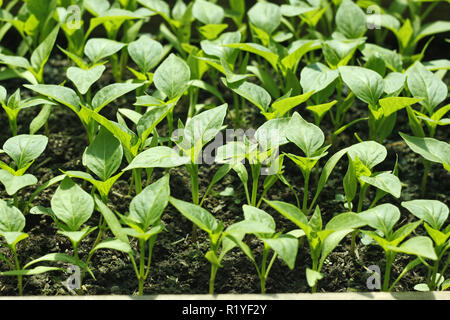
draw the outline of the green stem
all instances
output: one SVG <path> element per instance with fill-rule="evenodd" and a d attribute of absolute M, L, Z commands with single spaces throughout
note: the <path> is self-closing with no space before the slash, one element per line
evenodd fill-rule
<path fill-rule="evenodd" d="M 390 274 L 393 261 L 395 256 L 393 252 L 392 251 L 388 251 L 387 253 L 386 251 L 386 266 L 384 278 L 382 291 L 388 291 L 389 287 L 390 278 Z"/>
<path fill-rule="evenodd" d="M 16 270 L 21 270 L 21 268 L 17 253 L 14 247 L 11 247 L 12 252 L 13 252 L 15 264 L 16 266 Z M 22 296 L 23 294 L 22 276 L 23 275 L 18 275 L 17 277 L 18 281 L 19 295 Z"/>
<path fill-rule="evenodd" d="M 426 192 L 427 179 L 428 177 L 429 170 L 431 166 L 431 162 L 425 159 L 424 160 L 424 172 L 422 177 L 421 186 L 421 197 L 424 197 Z"/>
<path fill-rule="evenodd" d="M 264 243 L 264 248 L 262 260 L 261 269 L 260 281 L 261 287 L 261 293 L 264 294 L 265 294 L 266 290 L 265 286 L 266 282 L 266 267 L 269 250 L 269 247 L 265 244 Z"/>
<path fill-rule="evenodd" d="M 135 169 L 132 169 L 132 175 L 134 176 L 135 186 L 136 195 L 140 193 L 142 190 L 141 170 L 140 168 L 139 168 Z"/>
<path fill-rule="evenodd" d="M 139 275 L 138 279 L 139 283 L 139 295 L 143 295 L 143 288 L 145 280 L 145 276 L 144 278 L 145 272 L 145 240 L 141 239 L 139 239 L 140 250 L 140 254 L 139 261 L 140 259 L 139 271 Z"/>
<path fill-rule="evenodd" d="M 218 268 L 216 265 L 212 264 L 211 265 L 211 271 L 209 285 L 209 294 L 214 294 L 214 287 L 215 279 Z"/>
<path fill-rule="evenodd" d="M 261 165 L 259 164 L 253 164 L 255 165 L 251 165 L 252 179 L 252 191 L 251 204 L 252 206 L 256 206 L 257 202 L 258 181 L 259 180 Z"/>
<path fill-rule="evenodd" d="M 307 212 L 308 190 L 309 185 L 310 171 L 308 171 L 304 173 L 304 189 L 303 204 L 302 209 L 305 214 L 307 213 Z"/>

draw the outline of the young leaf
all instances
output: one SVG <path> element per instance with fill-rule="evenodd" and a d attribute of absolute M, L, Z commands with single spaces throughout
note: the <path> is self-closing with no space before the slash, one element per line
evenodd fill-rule
<path fill-rule="evenodd" d="M 301 117 L 299 113 L 295 112 L 292 117 L 289 123 L 289 129 L 286 134 L 287 139 L 294 143 L 305 153 L 307 157 L 311 157 L 323 144 L 325 139 L 324 135 L 321 129 L 313 124 L 306 121 Z"/>
<path fill-rule="evenodd" d="M 122 170 L 125 171 L 130 170 L 136 168 L 155 168 L 153 167 L 168 168 L 175 167 L 189 163 L 191 159 L 185 156 L 180 156 L 178 152 L 171 148 L 163 146 L 158 146 L 146 150 L 143 152 L 137 155 L 127 167 Z"/>
<path fill-rule="evenodd" d="M 311 268 L 306 268 L 306 276 L 308 284 L 310 287 L 314 287 L 317 283 L 318 281 L 322 279 L 324 275 L 321 273 L 317 271 L 310 269 Z"/>
<path fill-rule="evenodd" d="M 170 197 L 169 202 L 184 216 L 191 221 L 201 229 L 205 231 L 212 235 L 217 228 L 219 224 L 215 218 L 205 209 L 197 205 Z"/>
<path fill-rule="evenodd" d="M 162 92 L 171 100 L 182 95 L 187 88 L 190 77 L 190 71 L 189 67 L 184 60 L 178 57 L 171 53 L 168 58 L 166 58 L 156 70 L 154 74 L 153 79 L 156 88 Z"/>
<path fill-rule="evenodd" d="M 445 222 L 446 222 L 449 214 L 449 208 L 443 202 L 436 200 L 430 200 L 420 199 L 416 200 L 405 201 L 400 204 L 410 211 L 414 216 L 427 222 L 433 229 L 440 230 Z"/>
<path fill-rule="evenodd" d="M 348 0 L 343 0 L 336 13 L 336 20 L 337 30 L 343 34 L 348 38 L 358 38 L 364 35 L 367 29 L 366 16 L 364 12 L 355 2 Z"/>
<path fill-rule="evenodd" d="M 398 247 L 391 249 L 395 251 L 427 258 L 433 260 L 438 260 L 433 246 L 432 240 L 430 238 L 423 236 L 417 236 L 407 240 Z"/>
<path fill-rule="evenodd" d="M 220 24 L 224 18 L 225 13 L 222 7 L 208 1 L 202 0 L 195 0 L 192 10 L 192 15 L 198 20 L 207 25 L 210 24 Z"/>
<path fill-rule="evenodd" d="M 114 54 L 123 48 L 125 44 L 113 40 L 101 38 L 90 38 L 86 43 L 85 47 L 84 52 L 89 59 L 92 63 L 96 63 L 103 59 L 108 57 Z"/>
<path fill-rule="evenodd" d="M 5 201 L 0 199 L 0 232 L 21 232 L 25 226 L 25 218 L 22 213 L 19 209 L 9 204 Z"/>
<path fill-rule="evenodd" d="M 289 235 L 281 235 L 275 238 L 264 238 L 262 239 L 271 249 L 275 251 L 278 255 L 287 265 L 291 270 L 294 268 L 295 263 L 298 250 L 298 243 L 299 243 L 298 239 L 293 236 Z"/>
<path fill-rule="evenodd" d="M 79 229 L 83 223 L 84 223 L 91 217 L 94 207 L 94 201 L 91 196 L 75 183 L 67 176 L 61 183 L 51 200 L 51 207 L 57 218 L 64 222 L 71 231 L 75 231 Z"/>
<path fill-rule="evenodd" d="M 92 107 L 94 111 L 99 112 L 100 110 L 111 102 L 115 100 L 119 97 L 124 95 L 134 90 L 143 85 L 142 83 L 115 83 L 106 86 L 99 90 L 95 95 L 92 100 Z"/>
<path fill-rule="evenodd" d="M 148 36 L 143 35 L 139 39 L 132 42 L 128 45 L 128 52 L 130 56 L 133 60 L 138 66 L 141 72 L 145 74 L 148 72 L 158 64 L 162 56 L 163 52 L 163 48 L 161 44 L 157 41 L 152 39 Z"/>
<path fill-rule="evenodd" d="M 262 112 L 267 112 L 268 108 L 271 101 L 271 97 L 269 93 L 263 88 L 253 83 L 246 81 L 234 84 L 229 83 L 223 79 L 226 86 L 258 107 Z"/>
<path fill-rule="evenodd" d="M 130 213 L 128 217 L 138 222 L 142 230 L 146 231 L 158 221 L 168 203 L 170 193 L 169 182 L 169 175 L 166 175 L 155 182 L 143 189 L 142 192 L 133 198 L 130 204 Z"/>
<path fill-rule="evenodd" d="M 111 133 L 103 127 L 101 127 L 100 131 L 93 141 L 86 150 L 84 155 L 84 159 L 87 167 L 99 177 L 103 181 L 108 180 L 117 170 L 122 162 L 123 150 L 119 140 Z"/>
<path fill-rule="evenodd" d="M 393 174 L 387 172 L 383 172 L 383 173 L 375 175 L 370 177 L 366 176 L 363 176 L 359 179 L 366 183 L 386 192 L 392 195 L 397 198 L 399 198 L 401 194 L 401 182 L 398 177 Z"/>
<path fill-rule="evenodd" d="M 382 204 L 370 209 L 359 213 L 360 218 L 364 219 L 368 225 L 377 230 L 381 231 L 386 238 L 390 234 L 394 226 L 400 218 L 400 213 L 399 209 L 395 206 L 391 204 Z"/>
<path fill-rule="evenodd" d="M 62 104 L 67 106 L 77 113 L 80 108 L 80 100 L 76 92 L 71 89 L 62 86 L 54 85 L 44 85 L 40 84 L 38 85 L 24 85 L 25 87 L 38 93 L 45 96 L 49 97 L 58 102 Z"/>
<path fill-rule="evenodd" d="M 5 170 L 1 169 L 0 172 L 0 181 L 5 187 L 7 194 L 11 196 L 16 194 L 21 189 L 28 186 L 37 184 L 38 180 L 35 176 L 30 174 L 26 174 L 18 176 L 11 173 Z"/>
<path fill-rule="evenodd" d="M 25 134 L 11 137 L 5 142 L 3 146 L 3 150 L 13 159 L 18 169 L 23 168 L 29 164 L 29 162 L 34 160 L 42 154 L 46 147 L 48 142 L 48 137 L 41 135 L 30 135 Z"/>
<path fill-rule="evenodd" d="M 413 151 L 419 154 L 426 159 L 433 162 L 440 163 L 450 172 L 450 145 L 446 142 L 442 141 L 432 138 L 423 138 L 410 136 L 401 132 L 399 133 L 403 139 L 411 149 Z"/>
<path fill-rule="evenodd" d="M 80 93 L 84 95 L 95 82 L 100 79 L 101 76 L 106 68 L 104 65 L 98 65 L 86 70 L 76 67 L 69 67 L 67 70 L 67 78 L 73 82 Z"/>
<path fill-rule="evenodd" d="M 281 10 L 279 6 L 273 3 L 265 2 L 257 2 L 248 12 L 248 16 L 251 23 L 258 28 L 265 31 L 269 36 L 277 29 L 281 22 Z"/>
<path fill-rule="evenodd" d="M 382 145 L 374 141 L 365 141 L 351 146 L 348 150 L 348 154 L 354 162 L 356 157 L 370 170 L 378 164 L 384 161 L 387 156 L 387 152 L 386 148 Z"/>
<path fill-rule="evenodd" d="M 372 106 L 376 106 L 379 98 L 380 98 L 384 91 L 384 85 L 383 78 L 376 72 L 362 67 L 350 66 L 345 66 L 343 67 L 339 67 L 339 71 L 343 80 L 345 83 L 359 99 L 363 101 Z"/>
<path fill-rule="evenodd" d="M 429 113 L 432 114 L 435 107 L 441 103 L 446 98 L 448 93 L 448 89 L 444 82 L 423 66 L 420 62 L 416 62 L 412 67 L 408 69 L 406 73 L 408 89 L 415 98 L 422 98 L 423 100 L 419 102 L 424 106 Z"/>

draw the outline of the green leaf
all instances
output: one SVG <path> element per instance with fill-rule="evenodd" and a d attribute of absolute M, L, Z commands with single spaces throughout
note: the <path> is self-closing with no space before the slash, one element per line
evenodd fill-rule
<path fill-rule="evenodd" d="M 424 99 L 419 103 L 424 106 L 429 113 L 432 114 L 435 107 L 437 106 L 446 99 L 448 93 L 448 89 L 444 82 L 420 63 L 421 62 L 417 62 L 406 71 L 408 89 L 415 98 Z"/>
<path fill-rule="evenodd" d="M 98 228 L 96 227 L 90 227 L 86 226 L 86 227 L 79 231 L 71 231 L 59 230 L 58 233 L 63 235 L 70 239 L 73 242 L 78 244 L 78 243 L 92 232 Z"/>
<path fill-rule="evenodd" d="M 178 57 L 173 54 L 170 54 L 169 57 L 164 60 L 156 70 L 154 74 L 153 79 L 156 88 L 162 92 L 171 100 L 182 95 L 187 88 L 191 76 L 189 67 L 185 61 Z"/>
<path fill-rule="evenodd" d="M 61 183 L 51 200 L 51 207 L 57 218 L 65 223 L 71 231 L 75 231 L 79 229 L 83 223 L 85 223 L 91 216 L 94 209 L 94 201 L 91 196 L 75 183 L 67 176 Z"/>
<path fill-rule="evenodd" d="M 285 117 L 285 118 L 274 119 L 267 121 L 256 130 L 254 136 L 259 146 L 259 151 L 263 151 L 270 150 L 277 148 L 281 145 L 288 143 L 286 136 L 286 134 L 290 128 L 289 124 L 291 119 Z"/>
<path fill-rule="evenodd" d="M 289 235 L 281 235 L 276 238 L 270 238 L 272 239 L 266 238 L 262 239 L 271 249 L 275 251 L 278 255 L 287 265 L 291 270 L 294 268 L 297 254 L 298 250 L 298 239 L 293 236 Z"/>
<path fill-rule="evenodd" d="M 241 33 L 238 31 L 234 32 L 228 32 L 223 34 L 217 39 L 212 41 L 208 40 L 204 40 L 199 43 L 203 51 L 208 55 L 217 57 L 222 60 L 230 64 L 234 64 L 235 61 L 239 52 L 236 48 L 231 48 L 224 45 L 238 43 L 241 41 Z"/>
<path fill-rule="evenodd" d="M 393 174 L 386 172 L 384 172 L 371 177 L 363 176 L 359 179 L 366 183 L 386 192 L 397 198 L 399 198 L 401 194 L 401 182 L 398 177 Z"/>
<path fill-rule="evenodd" d="M 33 52 L 30 59 L 31 65 L 35 72 L 39 74 L 43 72 L 44 66 L 50 56 L 51 52 L 53 48 L 59 32 L 59 26 L 56 26 L 48 35 L 39 45 Z"/>
<path fill-rule="evenodd" d="M 102 38 L 90 38 L 86 43 L 84 50 L 85 55 L 89 58 L 92 63 L 96 63 L 116 53 L 123 48 L 125 44 L 113 40 Z"/>
<path fill-rule="evenodd" d="M 344 177 L 343 184 L 345 194 L 347 202 L 351 202 L 355 198 L 357 190 L 357 182 L 356 169 L 353 161 L 350 160 L 349 162 L 347 171 Z"/>
<path fill-rule="evenodd" d="M 84 156 L 84 160 L 87 167 L 93 172 L 103 181 L 108 180 L 117 170 L 121 165 L 123 154 L 123 150 L 122 146 L 117 138 L 102 126 L 96 137 L 86 150 Z"/>
<path fill-rule="evenodd" d="M 7 276 L 28 276 L 40 274 L 45 273 L 51 271 L 62 271 L 62 269 L 61 268 L 53 267 L 41 266 L 37 266 L 36 268 L 24 270 L 14 270 L 2 272 L 1 271 L 0 275 Z"/>
<path fill-rule="evenodd" d="M 77 94 L 72 89 L 61 86 L 55 85 L 46 85 L 40 84 L 38 85 L 24 85 L 25 87 L 38 93 L 45 96 L 49 97 L 58 102 L 62 104 L 67 106 L 77 113 L 80 109 L 80 100 Z"/>
<path fill-rule="evenodd" d="M 367 29 L 366 16 L 364 12 L 355 2 L 348 0 L 343 0 L 336 13 L 336 20 L 337 30 L 343 34 L 348 38 L 358 38 L 364 35 Z"/>
<path fill-rule="evenodd" d="M 380 105 L 383 110 L 384 116 L 385 117 L 387 117 L 396 112 L 408 106 L 410 106 L 416 103 L 421 101 L 421 99 L 412 98 L 404 97 L 387 97 L 389 98 L 384 98 L 379 100 Z"/>
<path fill-rule="evenodd" d="M 395 206 L 387 203 L 388 204 L 382 204 L 375 207 L 359 213 L 360 218 L 364 219 L 370 227 L 380 231 L 386 236 L 390 234 L 394 226 L 400 218 L 400 213 L 399 209 Z"/>
<path fill-rule="evenodd" d="M 378 100 L 384 92 L 384 85 L 383 78 L 376 72 L 362 67 L 350 66 L 346 66 L 342 67 L 339 67 L 339 71 L 344 82 L 357 97 L 364 102 L 373 106 L 377 106 Z"/>
<path fill-rule="evenodd" d="M 276 110 L 276 113 L 275 111 L 277 117 L 282 117 L 293 108 L 294 108 L 306 101 L 311 97 L 314 92 L 312 90 L 311 92 L 307 92 L 301 95 L 299 95 L 292 97 L 288 97 L 277 100 L 272 104 L 272 108 Z"/>
<path fill-rule="evenodd" d="M 386 148 L 382 145 L 374 141 L 365 141 L 351 146 L 348 150 L 348 154 L 354 162 L 356 157 L 368 168 L 371 170 L 378 164 L 384 161 L 387 156 L 387 152 Z"/>
<path fill-rule="evenodd" d="M 183 130 L 179 133 L 178 138 L 183 140 L 177 143 L 179 147 L 186 151 L 186 153 L 191 155 L 191 161 L 195 162 L 199 153 L 201 152 L 201 148 L 213 139 L 215 138 L 222 128 L 222 125 L 227 113 L 227 104 L 222 105 L 200 113 L 193 117 L 188 119 Z"/>
<path fill-rule="evenodd" d="M 149 36 L 143 35 L 139 39 L 132 42 L 128 44 L 128 52 L 130 56 L 137 65 L 142 73 L 146 74 L 148 72 L 158 64 L 162 57 L 163 52 L 163 48 L 161 44 L 157 41 L 150 38 Z"/>
<path fill-rule="evenodd" d="M 155 182 L 143 189 L 142 192 L 135 196 L 130 203 L 130 213 L 128 217 L 138 222 L 142 230 L 147 231 L 149 227 L 154 225 L 159 219 L 168 203 L 170 193 L 169 182 L 169 175 L 166 175 Z"/>
<path fill-rule="evenodd" d="M 312 157 L 322 146 L 324 142 L 325 138 L 323 133 L 321 129 L 315 125 L 306 121 L 301 117 L 299 113 L 295 112 L 289 122 L 289 128 L 287 131 L 286 136 L 288 140 L 294 143 L 305 153 L 307 157 Z"/>
<path fill-rule="evenodd" d="M 33 135 L 21 134 L 8 139 L 3 145 L 3 149 L 14 161 L 18 169 L 24 168 L 28 165 L 30 161 L 37 159 L 44 151 L 46 147 L 48 142 L 48 137 L 41 135 Z"/>
<path fill-rule="evenodd" d="M 406 241 L 398 247 L 392 249 L 393 251 L 400 252 L 412 255 L 414 255 L 426 258 L 433 260 L 438 260 L 433 246 L 432 240 L 430 238 L 423 236 L 416 236 Z"/>
<path fill-rule="evenodd" d="M 351 232 L 352 232 L 352 229 L 344 229 L 331 233 L 324 241 L 322 247 L 320 261 L 320 265 L 322 265 L 325 260 L 330 253 L 334 250 L 345 236 Z"/>
<path fill-rule="evenodd" d="M 279 56 L 278 54 L 263 46 L 259 44 L 255 43 L 233 43 L 235 44 L 230 44 L 224 45 L 224 46 L 232 48 L 236 48 L 245 51 L 258 55 L 262 57 L 270 63 L 272 67 L 276 70 L 278 69 L 277 64 L 278 64 Z"/>
<path fill-rule="evenodd" d="M 9 204 L 5 201 L 0 199 L 0 232 L 21 232 L 25 226 L 25 218 L 22 213 L 19 209 Z"/>
<path fill-rule="evenodd" d="M 101 242 L 95 247 L 91 250 L 90 254 L 92 254 L 96 251 L 100 249 L 110 249 L 120 251 L 128 254 L 132 254 L 134 252 L 133 251 L 129 243 L 121 241 L 122 240 L 116 239 L 108 239 Z"/>
<path fill-rule="evenodd" d="M 269 93 L 263 88 L 253 83 L 245 81 L 240 83 L 235 83 L 231 84 L 224 80 L 225 85 L 233 91 L 244 98 L 249 101 L 256 106 L 263 112 L 267 111 L 271 101 L 271 97 Z"/>
<path fill-rule="evenodd" d="M 7 244 L 11 247 L 15 248 L 18 242 L 19 242 L 29 237 L 29 236 L 27 233 L 19 232 L 14 231 L 16 232 L 0 232 L 0 235 L 4 237 Z"/>
<path fill-rule="evenodd" d="M 404 74 L 397 72 L 390 72 L 384 79 L 384 92 L 389 95 L 396 95 L 400 93 L 404 87 L 404 85 L 406 78 Z M 412 99 L 410 98 L 405 98 L 401 97 L 399 101 L 393 100 L 386 100 L 390 98 L 379 99 L 380 105 L 383 99 L 384 100 L 392 103 L 394 108 L 396 107 L 400 109 L 403 108 L 403 104 L 409 100 L 402 100 L 405 99 Z M 387 109 L 388 111 L 393 107 Z"/>
<path fill-rule="evenodd" d="M 423 38 L 434 34 L 447 32 L 450 31 L 450 22 L 448 21 L 433 21 L 433 22 L 423 25 L 418 32 L 418 33 L 414 40 L 416 43 L 420 41 Z"/>
<path fill-rule="evenodd" d="M 30 135 L 31 134 L 35 135 L 34 134 L 38 131 L 47 123 L 52 111 L 52 105 L 48 104 L 44 105 L 39 113 L 36 117 L 34 117 L 29 126 Z"/>
<path fill-rule="evenodd" d="M 298 45 L 298 46 L 295 50 L 291 51 L 290 51 L 288 55 L 281 59 L 281 63 L 284 67 L 285 68 L 291 70 L 296 70 L 295 68 L 297 64 L 306 53 L 313 50 L 317 49 L 321 47 L 320 44 L 319 45 L 317 41 L 311 40 L 313 41 L 300 42 L 294 43 Z M 297 46 L 291 46 L 294 48 Z"/>
<path fill-rule="evenodd" d="M 248 12 L 248 16 L 251 23 L 258 28 L 265 31 L 266 33 L 270 35 L 277 29 L 281 22 L 281 8 L 276 4 L 263 1 L 256 3 Z"/>
<path fill-rule="evenodd" d="M 203 26 L 199 27 L 199 31 L 207 40 L 216 39 L 220 34 L 221 33 L 228 28 L 228 24 L 208 24 Z"/>
<path fill-rule="evenodd" d="M 189 163 L 191 159 L 185 156 L 180 156 L 178 152 L 171 148 L 163 146 L 159 146 L 148 149 L 137 155 L 127 167 L 122 170 L 125 171 L 137 168 L 152 168 L 156 167 L 167 168 L 175 167 Z"/>
<path fill-rule="evenodd" d="M 314 95 L 324 90 L 334 82 L 339 76 L 339 71 L 330 69 L 322 63 L 318 62 L 307 66 L 302 69 L 300 76 L 300 83 L 304 92 L 314 91 Z"/>
<path fill-rule="evenodd" d="M 208 1 L 202 0 L 195 0 L 192 10 L 192 15 L 198 20 L 204 24 L 220 24 L 224 18 L 225 13 L 222 7 Z"/>
<path fill-rule="evenodd" d="M 20 190 L 28 186 L 37 184 L 38 180 L 35 176 L 30 174 L 26 174 L 19 176 L 14 175 L 6 170 L 0 169 L 0 181 L 5 187 L 7 194 L 11 196 L 16 194 Z"/>
<path fill-rule="evenodd" d="M 327 230 L 332 230 L 336 231 L 352 229 L 356 229 L 366 225 L 367 222 L 357 214 L 352 212 L 345 212 L 347 213 L 342 213 L 337 215 L 330 220 L 327 224 L 325 228 Z"/>
<path fill-rule="evenodd" d="M 336 153 L 328 159 L 323 168 L 318 182 L 317 187 L 316 193 L 310 205 L 310 211 L 324 187 L 328 179 L 337 163 L 342 157 L 342 156 L 346 154 L 349 149 L 350 148 L 344 148 Z"/>
<path fill-rule="evenodd" d="M 92 100 L 92 107 L 94 111 L 99 112 L 100 110 L 111 102 L 124 95 L 134 90 L 143 85 L 142 83 L 132 84 L 134 83 L 115 83 L 104 87 L 98 91 L 95 95 Z"/>
<path fill-rule="evenodd" d="M 97 65 L 88 69 L 83 69 L 76 67 L 69 67 L 67 70 L 67 78 L 73 82 L 80 93 L 84 95 L 95 82 L 100 79 L 101 76 L 106 68 L 104 65 Z"/>
<path fill-rule="evenodd" d="M 243 209 L 245 221 L 253 222 L 257 222 L 267 226 L 268 227 L 272 230 L 271 233 L 274 233 L 276 227 L 275 222 L 272 216 L 265 212 L 265 211 L 255 207 L 248 205 L 243 205 Z"/>
<path fill-rule="evenodd" d="M 197 205 L 170 197 L 169 202 L 185 217 L 192 222 L 201 229 L 205 231 L 212 235 L 217 228 L 219 224 L 215 218 L 206 210 Z"/>
<path fill-rule="evenodd" d="M 314 287 L 317 283 L 318 281 L 322 279 L 324 275 L 321 273 L 317 271 L 310 269 L 311 268 L 306 268 L 306 276 L 308 284 L 310 287 Z"/>
<path fill-rule="evenodd" d="M 295 223 L 298 227 L 302 229 L 308 237 L 312 229 L 309 225 L 308 220 L 304 213 L 300 209 L 293 205 L 285 202 L 279 201 L 271 201 L 264 199 L 265 202 L 280 213 L 286 218 Z"/>
<path fill-rule="evenodd" d="M 99 198 L 95 197 L 95 207 L 102 215 L 107 223 L 108 226 L 111 231 L 116 238 L 121 241 L 125 243 L 129 244 L 129 241 L 127 236 L 118 219 L 114 213 L 107 206 L 107 205 L 102 202 Z"/>
<path fill-rule="evenodd" d="M 450 168 L 450 145 L 446 142 L 442 141 L 432 138 L 423 138 L 410 136 L 400 132 L 399 133 L 408 146 L 410 147 L 412 151 L 419 154 L 426 159 L 433 162 L 440 163 L 445 167 Z"/>
<path fill-rule="evenodd" d="M 2 63 L 13 67 L 17 67 L 25 69 L 27 69 L 31 68 L 31 66 L 27 59 L 19 56 L 15 56 L 9 55 L 0 54 L 0 63 Z"/>
<path fill-rule="evenodd" d="M 141 141 L 145 141 L 148 137 L 153 131 L 160 122 L 164 120 L 169 113 L 174 107 L 174 104 L 171 104 L 159 107 L 155 107 L 150 109 L 140 117 L 136 124 L 136 129 Z"/>
<path fill-rule="evenodd" d="M 439 231 L 447 220 L 449 213 L 449 209 L 447 205 L 440 201 L 436 200 L 422 199 L 416 200 L 404 201 L 400 204 L 418 218 L 423 220 L 427 222 L 433 228 Z"/>

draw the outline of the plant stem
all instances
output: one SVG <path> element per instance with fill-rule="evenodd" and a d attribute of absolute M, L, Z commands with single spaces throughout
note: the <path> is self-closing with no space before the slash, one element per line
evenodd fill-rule
<path fill-rule="evenodd" d="M 214 287 L 215 279 L 218 268 L 216 265 L 212 264 L 211 265 L 211 271 L 209 285 L 209 294 L 214 294 Z"/>
<path fill-rule="evenodd" d="M 431 162 L 425 159 L 424 160 L 424 171 L 421 183 L 421 197 L 424 197 L 426 192 L 426 188 L 428 175 L 431 164 Z"/>
<path fill-rule="evenodd" d="M 251 165 L 252 179 L 252 190 L 251 205 L 256 207 L 257 201 L 258 181 L 259 180 L 261 165 L 259 164 L 253 164 L 255 165 Z"/>
<path fill-rule="evenodd" d="M 193 163 L 188 166 L 188 171 L 190 172 L 191 184 L 191 188 L 192 200 L 193 204 L 198 205 L 199 205 L 199 188 L 198 169 L 198 165 L 194 163 Z M 197 237 L 197 227 L 194 223 L 193 226 L 192 235 L 193 241 L 196 241 Z"/>
<path fill-rule="evenodd" d="M 132 169 L 132 174 L 134 177 L 135 185 L 135 189 L 136 195 L 140 193 L 142 190 L 141 172 L 141 169 L 137 168 L 138 169 Z"/>
<path fill-rule="evenodd" d="M 307 212 L 308 190 L 309 185 L 310 171 L 308 171 L 304 173 L 304 188 L 303 203 L 302 210 L 306 215 L 307 213 Z"/>
<path fill-rule="evenodd" d="M 21 270 L 20 264 L 17 253 L 14 247 L 11 247 L 12 252 L 13 252 L 15 264 L 16 266 L 16 270 Z M 18 275 L 17 277 L 18 281 L 19 295 L 22 296 L 23 294 L 22 276 L 23 275 Z"/>
<path fill-rule="evenodd" d="M 388 251 L 387 253 L 386 251 L 386 266 L 384 278 L 382 291 L 387 292 L 389 288 L 390 276 L 390 275 L 392 264 L 393 261 L 395 256 L 393 252 L 392 251 Z"/>
<path fill-rule="evenodd" d="M 144 278 L 145 272 L 145 242 L 143 239 L 139 239 L 140 251 L 140 255 L 139 260 L 140 258 L 139 275 L 138 279 L 139 285 L 139 295 L 143 295 L 143 288 L 145 280 L 145 276 Z"/>

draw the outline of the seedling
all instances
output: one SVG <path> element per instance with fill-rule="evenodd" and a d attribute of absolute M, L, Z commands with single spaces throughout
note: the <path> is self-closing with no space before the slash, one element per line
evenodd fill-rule
<path fill-rule="evenodd" d="M 9 139 L 5 142 L 1 151 L 2 153 L 6 153 L 13 161 L 9 165 L 0 161 L 0 182 L 3 184 L 8 195 L 13 196 L 14 206 L 19 208 L 18 191 L 28 186 L 35 185 L 38 181 L 34 175 L 25 173 L 34 162 L 44 151 L 47 145 L 48 138 L 42 135 L 18 135 Z"/>
<path fill-rule="evenodd" d="M 271 201 L 264 199 L 265 202 L 288 219 L 297 225 L 304 233 L 308 241 L 310 249 L 310 253 L 312 261 L 312 268 L 306 268 L 306 275 L 308 284 L 312 289 L 313 294 L 317 291 L 317 282 L 325 276 L 321 272 L 324 262 L 327 257 L 337 246 L 344 237 L 355 229 L 362 227 L 366 224 L 357 214 L 350 212 L 339 214 L 333 218 L 323 227 L 322 217 L 318 205 L 309 220 L 305 214 L 297 207 L 288 203 L 280 201 Z"/>
<path fill-rule="evenodd" d="M 448 241 L 450 234 L 450 226 L 444 227 L 444 225 L 448 218 L 449 210 L 445 204 L 437 200 L 421 200 L 402 201 L 402 206 L 404 207 L 419 219 L 423 220 L 424 226 L 428 234 L 433 241 L 435 246 L 434 247 L 437 258 L 433 266 L 430 265 L 421 259 L 421 262 L 428 267 L 427 283 L 419 284 L 414 287 L 420 291 L 424 291 L 445 290 L 448 288 L 449 280 L 444 278 L 450 260 L 445 261 L 444 256 L 450 248 Z M 445 264 L 441 267 L 442 263 Z"/>
<path fill-rule="evenodd" d="M 431 239 L 425 236 L 416 236 L 404 241 L 422 222 L 422 220 L 406 224 L 394 231 L 394 227 L 400 218 L 400 212 L 398 208 L 391 204 L 383 204 L 357 214 L 360 218 L 367 222 L 366 224 L 377 231 L 361 230 L 361 232 L 370 237 L 384 250 L 386 261 L 382 291 L 391 291 L 398 282 L 406 273 L 419 264 L 424 258 L 432 260 L 437 260 L 438 258 L 433 247 L 433 243 Z M 409 263 L 391 285 L 391 271 L 394 260 L 397 253 L 403 253 L 417 256 L 418 258 Z"/>
<path fill-rule="evenodd" d="M 248 205 L 243 205 L 244 216 L 244 220 L 234 224 L 227 228 L 225 232 L 232 233 L 223 240 L 224 247 L 231 246 L 230 241 L 234 242 L 247 256 L 254 265 L 260 280 L 261 293 L 266 294 L 266 283 L 271 269 L 277 257 L 280 257 L 292 271 L 294 267 L 298 249 L 298 238 L 304 235 L 303 230 L 293 230 L 285 234 L 281 232 L 276 232 L 276 228 L 274 219 L 264 211 Z M 246 234 L 252 234 L 264 244 L 262 258 L 260 264 L 256 261 L 255 257 L 250 248 L 243 240 Z M 274 253 L 269 261 L 269 254 L 272 249 Z"/>
<path fill-rule="evenodd" d="M 17 251 L 17 244 L 30 236 L 28 234 L 23 232 L 25 225 L 25 218 L 21 211 L 16 207 L 9 204 L 5 201 L 0 199 L 0 235 L 5 239 L 7 247 L 10 249 L 13 255 L 13 263 L 5 256 L 0 253 L 0 259 L 6 262 L 12 270 L 8 271 L 0 272 L 0 275 L 7 276 L 17 276 L 18 282 L 19 295 L 23 295 L 23 283 L 22 285 L 23 276 L 40 274 L 43 273 L 56 270 L 60 270 L 61 268 L 40 266 L 32 269 L 27 269 L 28 265 L 21 267 Z"/>

